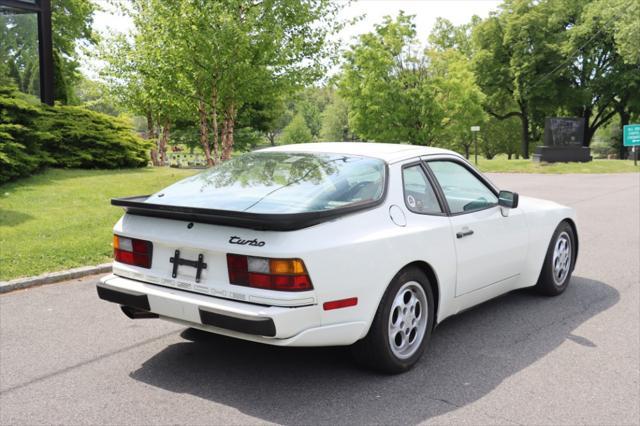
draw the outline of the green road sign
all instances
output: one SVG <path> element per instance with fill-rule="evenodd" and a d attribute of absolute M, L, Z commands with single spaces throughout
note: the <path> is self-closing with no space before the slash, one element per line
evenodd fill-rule
<path fill-rule="evenodd" d="M 624 146 L 640 146 L 640 124 L 633 124 L 631 125 L 625 125 L 623 131 L 623 141 Z"/>

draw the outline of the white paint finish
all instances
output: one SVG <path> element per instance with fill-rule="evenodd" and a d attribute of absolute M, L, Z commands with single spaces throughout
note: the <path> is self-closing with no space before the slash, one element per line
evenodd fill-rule
<path fill-rule="evenodd" d="M 385 201 L 378 207 L 304 229 L 289 232 L 261 231 L 196 223 L 190 230 L 186 222 L 126 215 L 116 224 L 114 231 L 121 235 L 151 240 L 154 244 L 153 266 L 150 270 L 114 263 L 114 273 L 156 284 L 142 284 L 119 278 L 118 285 L 152 294 L 152 311 L 158 308 L 160 314 L 217 333 L 269 344 L 314 346 L 350 344 L 365 336 L 388 284 L 403 267 L 416 261 L 431 267 L 437 279 L 439 298 L 436 317 L 438 322 L 467 308 L 514 289 L 535 284 L 553 231 L 561 220 L 574 217 L 573 209 L 546 201 L 520 197 L 520 206 L 504 218 L 498 207 L 455 216 L 416 214 L 406 209 L 402 187 L 402 165 L 417 161 L 417 156 L 465 161 L 457 154 L 438 149 L 384 144 L 347 143 L 323 143 L 271 148 L 280 151 L 328 152 L 374 156 L 388 161 L 388 191 Z M 226 253 L 277 258 L 300 258 L 304 261 L 314 286 L 311 292 L 281 292 L 231 285 L 227 282 Z M 263 338 L 202 326 L 196 316 L 198 307 L 211 303 L 232 315 L 238 309 L 257 315 L 269 316 L 276 322 L 277 338 Z M 168 260 L 178 248 L 183 258 L 196 259 L 201 252 L 208 266 L 196 288 L 194 268 L 180 267 L 176 279 L 171 278 L 172 265 Z M 322 310 L 323 302 L 358 297 L 357 306 L 329 311 Z M 230 236 L 264 241 L 266 245 L 260 247 L 229 244 Z M 390 218 L 391 206 L 405 216 L 406 226 L 397 226 Z M 457 240 L 455 233 L 466 226 L 474 230 L 474 235 Z M 259 307 L 246 301 L 264 301 L 271 307 Z M 177 289 L 186 287 L 191 293 Z"/>
<path fill-rule="evenodd" d="M 393 222 L 394 223 L 399 226 L 402 227 L 406 226 L 406 217 L 403 211 L 399 206 L 395 205 L 391 205 L 389 209 L 389 213 L 390 217 Z"/>
<path fill-rule="evenodd" d="M 516 209 L 507 217 L 503 217 L 499 206 L 467 214 L 451 216 L 451 231 L 455 240 L 458 277 L 456 287 L 456 296 L 461 296 L 507 279 L 519 275 L 526 260 L 528 237 L 524 215 L 521 210 Z M 473 234 L 459 238 L 455 237 L 458 232 L 473 232 Z"/>

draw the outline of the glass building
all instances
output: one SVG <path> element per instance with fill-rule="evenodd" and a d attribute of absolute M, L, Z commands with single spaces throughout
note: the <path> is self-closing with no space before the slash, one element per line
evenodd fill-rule
<path fill-rule="evenodd" d="M 53 104 L 54 95 L 53 90 L 53 62 L 51 24 L 51 11 L 50 0 L 0 0 L 0 84 L 10 83 L 17 86 L 21 91 L 40 97 L 41 101 L 48 104 Z"/>

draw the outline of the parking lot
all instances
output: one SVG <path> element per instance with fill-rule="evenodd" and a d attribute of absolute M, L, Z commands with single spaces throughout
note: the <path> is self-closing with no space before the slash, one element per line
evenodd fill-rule
<path fill-rule="evenodd" d="M 640 420 L 640 174 L 594 175 L 530 175 L 501 174 L 489 176 L 501 188 L 570 205 L 577 209 L 580 255 L 569 289 L 558 298 L 542 298 L 527 290 L 510 293 L 443 322 L 434 333 L 431 347 L 413 370 L 400 376 L 383 376 L 356 368 L 346 348 L 276 348 L 214 336 L 194 342 L 182 326 L 157 320 L 128 320 L 115 305 L 97 299 L 93 277 L 0 295 L 0 424 L 244 424 L 267 423 L 296 424 L 418 424 L 638 424 Z"/>

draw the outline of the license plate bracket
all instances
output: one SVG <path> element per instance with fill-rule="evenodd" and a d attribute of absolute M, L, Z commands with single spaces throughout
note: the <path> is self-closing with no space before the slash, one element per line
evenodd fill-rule
<path fill-rule="evenodd" d="M 188 266 L 196 268 L 196 273 L 195 282 L 199 283 L 200 281 L 202 269 L 207 269 L 207 263 L 204 262 L 204 258 L 203 254 L 198 254 L 198 259 L 197 261 L 181 258 L 179 249 L 174 251 L 174 256 L 169 259 L 172 264 L 173 262 L 172 277 L 177 279 L 178 269 L 180 265 Z"/>

